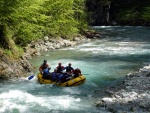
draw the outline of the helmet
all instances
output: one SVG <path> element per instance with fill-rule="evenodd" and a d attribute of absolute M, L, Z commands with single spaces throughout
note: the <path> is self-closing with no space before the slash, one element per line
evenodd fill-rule
<path fill-rule="evenodd" d="M 60 61 L 58 64 L 59 65 L 61 65 Z"/>
<path fill-rule="evenodd" d="M 77 67 L 76 69 L 80 71 L 79 67 L 78 69 Z"/>
<path fill-rule="evenodd" d="M 71 63 L 67 64 L 70 65 L 71 65 Z"/>
<path fill-rule="evenodd" d="M 48 61 L 46 60 L 42 61 L 45 63 Z"/>

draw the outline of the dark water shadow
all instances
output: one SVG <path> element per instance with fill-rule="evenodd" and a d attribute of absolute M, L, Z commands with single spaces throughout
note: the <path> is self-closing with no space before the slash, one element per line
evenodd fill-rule
<path fill-rule="evenodd" d="M 126 26 L 122 27 L 124 26 L 118 26 L 118 27 L 102 28 L 95 28 L 96 31 L 100 32 L 100 35 L 101 33 L 103 38 L 104 38 L 108 37 L 106 38 L 110 41 L 121 41 L 125 40 L 131 42 L 146 42 L 144 43 L 150 42 L 150 27 L 131 27 L 133 26 L 129 27 Z"/>

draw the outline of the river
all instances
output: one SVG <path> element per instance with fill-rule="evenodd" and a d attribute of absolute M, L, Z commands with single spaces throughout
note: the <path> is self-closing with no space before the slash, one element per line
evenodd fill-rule
<path fill-rule="evenodd" d="M 59 87 L 51 85 L 42 85 L 38 83 L 36 77 L 29 81 L 25 78 L 14 79 L 7 81 L 1 81 L 0 86 L 0 113 L 109 113 L 104 109 L 98 109 L 95 107 L 95 103 L 98 98 L 98 96 L 94 91 L 98 89 L 104 88 L 111 85 L 115 84 L 127 74 L 131 72 L 137 71 L 144 66 L 150 64 L 150 27 L 130 27 L 128 26 L 124 27 L 118 26 L 114 27 L 110 26 L 102 26 L 100 27 L 94 27 L 97 31 L 101 31 L 103 34 L 103 38 L 95 39 L 90 42 L 72 47 L 63 48 L 56 50 L 48 52 L 43 52 L 43 55 L 32 59 L 30 61 L 34 66 L 37 71 L 30 73 L 36 75 L 38 72 L 38 67 L 40 66 L 44 59 L 48 59 L 48 63 L 51 67 L 52 72 L 60 61 L 66 67 L 70 62 L 74 68 L 80 68 L 83 74 L 85 74 L 86 79 L 85 83 L 79 86 L 73 87 Z"/>

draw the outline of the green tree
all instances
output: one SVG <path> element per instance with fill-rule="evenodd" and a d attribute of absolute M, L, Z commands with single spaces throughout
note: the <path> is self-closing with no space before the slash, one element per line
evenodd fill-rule
<path fill-rule="evenodd" d="M 17 48 L 16 43 L 20 45 L 24 45 L 30 41 L 37 38 L 42 35 L 42 34 L 44 27 L 39 24 L 38 22 L 45 20 L 50 17 L 48 17 L 41 15 L 39 10 L 40 8 L 40 4 L 44 3 L 39 0 L 0 0 L 0 27 L 1 33 L 0 31 L 1 41 L 1 47 L 5 48 L 3 49 L 8 49 L 12 50 L 13 53 L 17 55 L 19 54 Z"/>
<path fill-rule="evenodd" d="M 12 18 L 11 14 L 15 12 L 14 6 L 15 7 L 17 7 L 18 3 L 18 1 L 14 1 L 14 2 L 10 0 L 11 1 L 1 0 L 0 3 L 0 32 L 1 30 L 0 35 L 1 48 L 2 47 L 3 47 L 7 49 L 11 49 L 14 54 L 17 54 L 17 50 L 15 44 L 15 43 L 12 38 L 14 34 L 13 30 L 12 30 L 13 28 L 11 23 L 14 23 L 12 22 Z"/>
<path fill-rule="evenodd" d="M 13 17 L 14 27 L 15 28 L 14 30 L 15 34 L 14 39 L 17 44 L 23 46 L 27 44 L 29 42 L 33 40 L 35 40 L 41 38 L 45 33 L 46 22 L 50 19 L 50 17 L 43 14 L 41 12 L 42 7 L 41 6 L 44 2 L 44 0 L 43 1 L 39 0 L 26 0 L 22 2 L 21 3 L 16 9 L 15 13 L 12 14 L 14 18 Z"/>
<path fill-rule="evenodd" d="M 80 0 L 49 0 L 45 2 L 45 4 L 43 4 L 43 10 L 47 16 L 50 16 L 50 19 L 48 24 L 47 25 L 47 29 L 48 33 L 52 34 L 53 35 L 59 35 L 63 37 L 66 37 L 79 32 L 79 27 L 81 27 L 81 22 L 83 26 L 83 19 L 80 18 L 83 16 L 84 9 L 79 7 L 82 3 L 82 7 L 84 3 L 84 0 L 79 1 L 81 2 L 76 2 Z M 84 14 L 85 16 L 85 13 Z M 79 15 L 76 15 L 77 14 Z"/>
<path fill-rule="evenodd" d="M 144 11 L 142 13 L 142 19 L 146 22 L 150 23 L 150 7 L 146 7 Z"/>
<path fill-rule="evenodd" d="M 87 1 L 83 0 L 74 0 L 73 8 L 74 12 L 74 17 L 78 23 L 78 24 L 77 28 L 83 30 L 81 29 L 86 29 L 87 27 L 87 23 L 88 25 L 87 20 L 87 14 L 86 3 L 85 2 Z"/>

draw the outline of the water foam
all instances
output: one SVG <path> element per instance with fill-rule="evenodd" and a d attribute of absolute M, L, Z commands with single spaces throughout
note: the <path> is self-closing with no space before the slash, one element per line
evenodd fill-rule
<path fill-rule="evenodd" d="M 15 109 L 20 112 L 23 113 L 28 112 L 30 108 L 34 108 L 38 106 L 39 108 L 36 108 L 38 109 L 40 108 L 43 109 L 46 107 L 47 110 L 53 109 L 58 110 L 74 109 L 78 109 L 80 106 L 76 103 L 80 103 L 81 101 L 81 99 L 79 98 L 75 98 L 68 95 L 52 96 L 47 96 L 33 95 L 29 93 L 23 91 L 17 90 L 10 90 L 10 91 L 0 94 L 0 112 L 13 111 Z"/>

